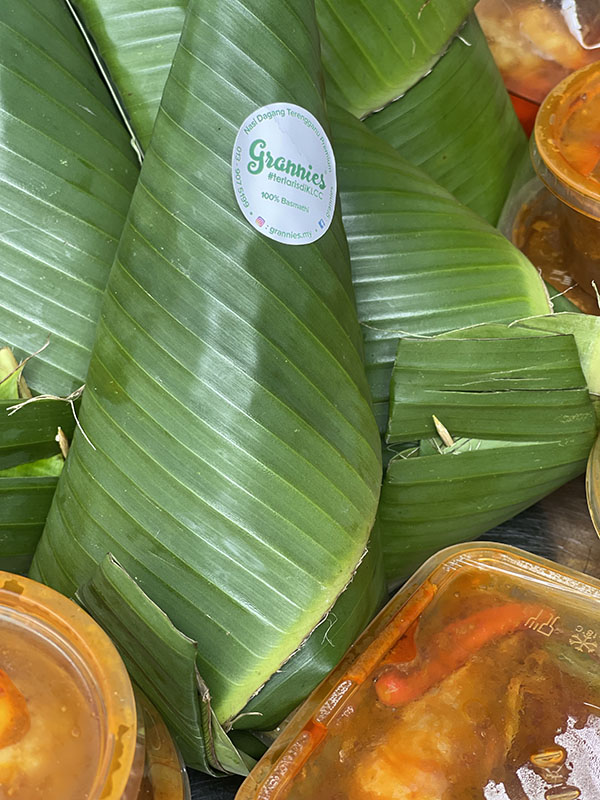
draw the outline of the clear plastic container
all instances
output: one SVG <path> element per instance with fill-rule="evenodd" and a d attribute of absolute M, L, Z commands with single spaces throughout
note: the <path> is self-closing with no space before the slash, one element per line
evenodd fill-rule
<path fill-rule="evenodd" d="M 477 543 L 450 548 L 430 559 L 384 609 L 325 682 L 315 690 L 241 787 L 236 800 L 462 800 L 571 800 L 600 797 L 600 662 L 598 647 L 600 627 L 600 582 L 508 546 Z"/>
<path fill-rule="evenodd" d="M 0 800 L 156 800 L 184 800 L 189 797 L 189 787 L 175 748 L 159 716 L 145 700 L 137 706 L 125 667 L 116 649 L 101 628 L 76 604 L 47 587 L 23 577 L 0 571 Z M 156 769 L 162 759 L 167 767 Z"/>
<path fill-rule="evenodd" d="M 569 76 L 554 89 L 543 102 L 537 117 L 531 143 L 531 158 L 535 173 L 512 193 L 502 216 L 500 227 L 541 271 L 544 279 L 587 313 L 600 314 L 595 284 L 600 287 L 600 139 L 598 124 L 600 117 L 600 61 Z"/>
<path fill-rule="evenodd" d="M 191 800 L 191 791 L 185 768 L 179 752 L 161 716 L 145 695 L 137 687 L 135 693 L 138 706 L 142 710 L 144 723 L 145 755 L 144 770 L 140 789 L 137 800 Z"/>
<path fill-rule="evenodd" d="M 570 73 L 600 59 L 600 3 L 596 0 L 480 0 L 476 7 L 476 12 L 519 115 L 526 129 L 531 130 L 538 106 L 551 89 Z"/>

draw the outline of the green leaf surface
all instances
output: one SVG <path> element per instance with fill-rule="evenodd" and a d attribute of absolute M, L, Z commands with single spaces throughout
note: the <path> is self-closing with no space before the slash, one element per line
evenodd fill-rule
<path fill-rule="evenodd" d="M 5 477 L 47 477 L 49 476 L 58 477 L 62 471 L 64 464 L 64 460 L 61 454 L 59 454 L 32 462 L 23 463 L 13 467 L 0 471 L 0 478 Z"/>
<path fill-rule="evenodd" d="M 441 339 L 482 339 L 511 338 L 522 339 L 527 337 L 538 338 L 542 333 L 532 328 L 524 327 L 520 327 L 519 321 L 510 324 L 492 323 L 483 323 L 439 334 L 434 338 Z"/>
<path fill-rule="evenodd" d="M 541 335 L 534 338 L 455 339 L 447 337 L 431 340 L 400 340 L 393 372 L 387 442 L 398 443 L 433 435 L 437 432 L 431 415 L 436 416 L 455 438 L 467 436 L 477 439 L 493 439 L 519 441 L 555 440 L 559 437 L 594 430 L 595 422 L 588 391 L 579 361 L 577 348 L 573 336 Z"/>
<path fill-rule="evenodd" d="M 172 62 L 184 22 L 187 0 L 79 0 L 73 0 L 73 4 L 93 41 L 96 51 L 107 67 L 113 83 L 121 95 L 120 99 L 144 151 L 148 145 L 164 87 Z"/>
<path fill-rule="evenodd" d="M 317 6 L 324 66 L 328 74 L 328 92 L 332 99 L 360 117 L 391 102 L 419 80 L 436 62 L 475 4 L 475 0 L 389 0 L 383 3 L 371 0 L 318 0 Z M 105 63 L 142 146 L 146 148 L 183 21 L 187 1 L 177 0 L 167 3 L 163 0 L 72 0 L 95 44 L 95 50 Z"/>
<path fill-rule="evenodd" d="M 217 775 L 226 772 L 245 775 L 253 762 L 234 745 L 212 711 L 209 690 L 195 671 L 197 645 L 175 629 L 164 613 L 144 594 L 136 583 L 111 556 L 107 556 L 95 571 L 93 578 L 78 591 L 78 599 L 109 633 L 119 649 L 135 682 L 156 697 L 163 715 L 176 735 L 187 763 Z M 234 722 L 235 728 L 273 728 L 304 699 L 307 695 L 336 665 L 348 647 L 365 627 L 383 602 L 385 594 L 380 542 L 377 537 L 370 544 L 369 551 L 351 582 L 328 615 L 299 650 L 271 679 Z M 130 632 L 144 630 L 144 649 L 140 650 L 137 640 Z M 175 694 L 168 675 L 175 677 L 178 690 Z M 181 709 L 190 709 L 184 718 Z"/>
<path fill-rule="evenodd" d="M 472 15 L 434 69 L 403 96 L 382 111 L 369 117 L 365 123 L 372 131 L 396 148 L 403 158 L 420 167 L 461 201 L 495 225 L 498 220 L 518 167 L 527 150 L 527 141 L 476 16 Z"/>
<path fill-rule="evenodd" d="M 28 570 L 41 534 L 57 483 L 64 464 L 63 456 L 59 454 L 39 461 L 26 463 L 0 471 L 0 569 L 13 572 L 24 573 Z"/>
<path fill-rule="evenodd" d="M 68 403 L 60 400 L 45 399 L 27 403 L 13 413 L 8 412 L 18 404 L 19 400 L 8 400 L 0 401 L 0 470 L 52 456 L 60 452 L 56 439 L 58 425 L 62 428 L 67 438 L 71 439 L 75 425 L 72 409 Z"/>
<path fill-rule="evenodd" d="M 0 569 L 17 573 L 26 573 L 30 564 L 44 525 L 57 484 L 57 477 L 0 477 Z"/>
<path fill-rule="evenodd" d="M 424 447 L 407 449 L 390 461 L 384 482 L 378 516 L 382 532 L 386 573 L 391 583 L 399 580 L 439 548 L 481 535 L 581 473 L 596 436 L 596 421 L 573 336 L 526 332 L 525 338 L 518 338 L 519 329 L 507 327 L 504 339 L 499 326 L 479 326 L 480 335 L 493 334 L 495 338 L 471 338 L 476 328 L 454 332 L 458 338 L 445 337 L 423 341 L 401 340 L 393 377 L 390 428 L 396 442 L 436 434 L 431 414 L 435 414 L 457 440 L 451 447 L 428 441 Z"/>
<path fill-rule="evenodd" d="M 175 628 L 164 612 L 145 595 L 136 582 L 111 556 L 107 555 L 97 568 L 90 580 L 78 589 L 77 599 L 110 635 L 119 650 L 134 682 L 148 695 L 152 695 L 156 706 L 175 736 L 186 762 L 194 767 L 213 774 L 220 774 L 224 771 L 218 763 L 211 728 L 214 721 L 211 714 L 210 698 L 197 673 L 196 664 L 197 644 Z M 229 748 L 220 737 L 220 750 L 226 753 Z M 248 770 L 244 767 L 239 774 L 246 774 Z M 230 756 L 228 767 L 234 766 Z"/>
<path fill-rule="evenodd" d="M 330 98 L 356 116 L 361 117 L 386 105 L 401 95 L 430 70 L 444 51 L 453 35 L 475 5 L 475 0 L 339 0 L 316 0 L 324 65 L 327 75 L 327 91 Z"/>
<path fill-rule="evenodd" d="M 520 331 L 527 329 L 552 333 L 572 334 L 574 336 L 582 369 L 590 394 L 600 395 L 600 317 L 579 313 L 560 312 L 547 316 L 520 320 L 513 326 Z"/>
<path fill-rule="evenodd" d="M 520 252 L 485 221 L 461 204 L 421 170 L 402 159 L 396 151 L 343 111 L 332 108 L 332 124 L 344 225 L 348 239 L 359 319 L 362 325 L 369 379 L 380 430 L 385 431 L 390 377 L 398 340 L 401 335 L 431 335 L 477 323 L 497 321 L 509 322 L 533 314 L 548 314 L 551 310 L 546 291 L 538 273 Z"/>
<path fill-rule="evenodd" d="M 589 435 L 579 435 L 555 441 L 527 442 L 505 442 L 496 447 L 467 450 L 453 454 L 439 454 L 408 458 L 397 457 L 389 463 L 383 487 L 379 511 L 379 519 L 384 539 L 384 562 L 388 581 L 395 584 L 409 575 L 432 554 L 444 547 L 475 538 L 528 507 L 584 471 L 592 439 Z"/>
<path fill-rule="evenodd" d="M 386 599 L 382 553 L 379 531 L 375 528 L 371 537 L 368 551 L 351 582 L 338 599 L 333 607 L 298 650 L 271 678 L 240 714 L 233 724 L 234 729 L 257 729 L 272 730 L 334 669 L 348 648 L 365 628 Z"/>
<path fill-rule="evenodd" d="M 103 292 L 138 171 L 129 140 L 74 21 L 62 2 L 32 2 L 28 0 L 5 0 L 0 5 L 0 118 L 2 125 L 2 163 L 0 171 L 0 341 L 11 346 L 18 359 L 39 349 L 51 334 L 50 346 L 28 366 L 28 384 L 40 393 L 67 394 L 84 382 Z"/>
<path fill-rule="evenodd" d="M 586 490 L 588 506 L 592 522 L 600 537 L 600 435 L 596 441 L 589 456 L 586 473 Z"/>
<path fill-rule="evenodd" d="M 54 400 L 28 402 L 18 410 L 14 410 L 22 400 L 20 394 L 28 391 L 22 372 L 24 364 L 18 364 L 10 348 L 0 348 L 0 569 L 16 572 L 25 572 L 29 567 L 47 515 L 58 478 L 64 463 L 56 438 L 59 424 L 66 430 L 66 435 L 72 435 L 74 424 L 73 410 L 66 403 Z"/>
<path fill-rule="evenodd" d="M 21 378 L 22 368 L 16 360 L 10 348 L 3 346 L 0 350 L 0 401 L 7 400 L 15 400 L 19 398 L 19 387 Z"/>
<path fill-rule="evenodd" d="M 193 0 L 182 35 L 107 290 L 80 416 L 82 426 L 97 449 L 93 450 L 79 433 L 75 436 L 32 573 L 69 595 L 90 577 L 108 550 L 185 635 L 198 642 L 198 667 L 211 692 L 218 720 L 233 718 L 311 632 L 348 583 L 363 552 L 375 517 L 381 477 L 379 438 L 369 399 L 346 244 L 339 214 L 327 234 L 314 244 L 289 247 L 263 237 L 245 222 L 236 204 L 229 167 L 235 134 L 247 114 L 268 102 L 289 100 L 311 110 L 325 124 L 315 10 L 306 0 L 229 0 L 212 5 Z"/>

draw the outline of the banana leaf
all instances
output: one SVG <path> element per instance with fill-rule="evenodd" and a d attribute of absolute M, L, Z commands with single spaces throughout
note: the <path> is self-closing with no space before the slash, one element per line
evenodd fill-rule
<path fill-rule="evenodd" d="M 546 290 L 538 273 L 521 253 L 487 222 L 465 207 L 421 170 L 401 158 L 394 149 L 341 109 L 330 108 L 344 226 L 349 243 L 356 300 L 365 343 L 367 370 L 380 430 L 385 431 L 391 372 L 398 340 L 403 335 L 431 335 L 478 323 L 498 321 L 510 322 L 526 316 L 548 314 L 551 310 Z"/>
<path fill-rule="evenodd" d="M 577 436 L 555 442 L 509 443 L 500 441 L 496 447 L 483 449 L 477 440 L 469 440 L 473 449 L 404 458 L 398 456 L 390 461 L 382 491 L 379 518 L 384 537 L 384 560 L 388 582 L 394 586 L 410 574 L 431 555 L 444 547 L 475 538 L 528 507 L 584 471 L 590 444 L 590 436 Z"/>
<path fill-rule="evenodd" d="M 136 583 L 111 556 L 107 556 L 94 572 L 92 579 L 77 592 L 78 599 L 109 633 L 117 645 L 134 681 L 155 696 L 157 706 L 175 734 L 182 753 L 188 762 L 213 775 L 232 773 L 246 775 L 253 761 L 232 745 L 230 734 L 246 733 L 246 728 L 271 730 L 307 696 L 336 665 L 348 647 L 366 626 L 385 598 L 380 542 L 375 538 L 351 582 L 332 609 L 287 663 L 282 666 L 230 725 L 238 731 L 225 730 L 213 712 L 209 689 L 199 678 L 196 667 L 198 645 L 176 629 L 166 615 L 144 594 Z M 241 741 L 248 747 L 248 738 Z"/>
<path fill-rule="evenodd" d="M 117 644 L 133 680 L 146 693 L 151 692 L 157 699 L 159 709 L 168 725 L 178 733 L 177 740 L 185 758 L 206 773 L 216 775 L 232 772 L 245 775 L 252 764 L 241 757 L 225 737 L 224 752 L 220 753 L 217 745 L 221 740 L 211 729 L 217 722 L 214 718 L 207 690 L 202 684 L 196 669 L 197 644 L 175 628 L 162 610 L 147 597 L 134 580 L 109 553 L 102 561 L 89 581 L 80 588 L 76 597 L 111 635 Z M 219 756 L 223 756 L 226 764 L 222 764 Z"/>
<path fill-rule="evenodd" d="M 222 725 L 237 716 L 249 700 L 303 642 L 348 584 L 363 553 L 375 516 L 381 480 L 380 445 L 362 358 L 362 342 L 354 304 L 348 255 L 339 212 L 327 233 L 316 243 L 292 248 L 265 238 L 247 224 L 237 208 L 229 165 L 239 124 L 257 107 L 283 98 L 307 108 L 325 124 L 317 24 L 312 4 L 302 0 L 229 0 L 212 5 L 194 0 L 190 7 L 106 292 L 79 422 L 96 450 L 77 431 L 31 573 L 70 596 L 90 579 L 108 551 L 185 636 L 198 643 L 197 667 L 211 693 L 213 710 Z"/>
<path fill-rule="evenodd" d="M 550 309 L 539 280 L 525 264 L 525 260 L 497 236 L 492 240 L 487 236 L 474 240 L 482 225 L 459 210 L 447 218 L 446 249 L 462 252 L 462 263 L 437 265 L 440 231 L 435 231 L 434 247 L 415 255 L 415 245 L 421 245 L 420 225 L 425 224 L 433 236 L 431 219 L 442 220 L 439 196 L 417 216 L 412 224 L 406 212 L 413 197 L 397 198 L 397 216 L 379 217 L 380 235 L 351 234 L 359 220 L 360 198 L 354 183 L 354 174 L 369 172 L 373 164 L 363 164 L 361 150 L 380 150 L 376 137 L 354 135 L 353 153 L 343 140 L 349 123 L 344 118 L 344 132 L 337 135 L 335 142 L 346 227 L 353 252 L 353 268 L 368 357 L 371 382 L 381 429 L 387 419 L 387 398 L 390 372 L 399 332 L 436 333 L 474 323 L 500 319 L 508 321 L 525 316 L 547 313 Z M 90 27 L 100 52 L 111 68 L 111 74 L 132 116 L 136 103 L 147 110 L 155 106 L 162 89 L 166 69 L 138 74 L 147 55 L 142 41 L 139 48 L 115 47 L 127 37 L 135 42 L 139 25 L 139 37 L 172 44 L 175 18 L 182 13 L 180 6 L 151 5 L 152 14 L 140 14 L 140 0 L 130 0 L 115 7 L 113 0 L 78 0 L 77 6 Z M 410 171 L 402 160 L 390 155 L 386 168 L 389 172 L 381 186 L 381 200 L 389 198 L 391 183 L 396 191 L 410 192 L 411 183 L 418 183 L 429 194 L 434 185 L 420 173 Z M 407 3 L 405 17 L 394 4 L 394 26 L 414 24 L 422 7 L 420 3 L 413 7 Z M 392 279 L 395 258 L 410 261 L 416 257 L 422 259 L 418 269 Z M 388 266 L 384 275 L 366 281 L 367 260 Z M 418 23 L 435 11 L 435 2 L 422 10 Z M 508 261 L 511 268 L 501 286 L 500 268 Z M 362 216 L 371 229 L 373 216 L 369 208 Z M 443 15 L 458 9 L 438 3 Z M 456 21 L 448 23 L 449 37 L 458 24 L 455 17 L 448 17 Z M 447 262 L 457 260 L 458 252 L 446 252 Z M 490 240 L 483 245 L 489 253 L 483 254 L 482 238 Z M 459 220 L 463 230 L 453 233 Z M 404 295 L 398 290 L 401 283 L 406 287 Z M 378 318 L 384 310 L 387 319 Z M 143 7 L 147 9 L 149 0 L 144 0 Z M 392 292 L 391 296 L 385 294 L 386 287 Z M 398 234 L 392 240 L 390 230 Z M 428 31 L 433 30 L 429 19 Z"/>
<path fill-rule="evenodd" d="M 519 320 L 512 326 L 519 330 L 545 331 L 549 333 L 562 334 L 573 334 L 577 348 L 581 366 L 590 394 L 596 397 L 600 397 L 600 317 L 579 313 L 561 312 L 546 316 Z"/>
<path fill-rule="evenodd" d="M 508 335 L 516 337 L 531 336 L 539 336 L 541 331 L 554 334 L 573 334 L 579 355 L 580 364 L 597 417 L 600 423 L 600 317 L 588 315 L 574 307 L 575 311 L 557 311 L 553 314 L 522 319 L 511 323 L 508 329 L 504 326 L 495 326 L 487 324 L 470 326 L 460 331 L 459 335 L 464 338 L 470 337 L 477 338 L 497 335 L 503 337 Z M 457 332 L 453 331 L 439 336 L 456 336 Z"/>
<path fill-rule="evenodd" d="M 138 172 L 128 136 L 66 5 L 60 2 L 35 3 L 28 0 L 5 0 L 0 5 L 0 117 L 2 121 L 2 164 L 0 168 L 0 212 L 3 221 L 0 236 L 0 341 L 11 345 L 18 359 L 41 348 L 50 333 L 50 345 L 29 365 L 28 384 L 40 393 L 68 394 L 84 382 L 103 292 Z"/>
<path fill-rule="evenodd" d="M 338 0 L 316 0 L 324 67 L 327 73 L 327 96 L 359 118 L 386 105 L 400 96 L 430 70 L 444 51 L 453 35 L 474 7 L 477 0 Z"/>
<path fill-rule="evenodd" d="M 147 149 L 163 90 L 173 59 L 185 17 L 187 0 L 80 0 L 73 0 L 73 4 L 91 39 L 96 53 L 103 61 L 114 84 L 121 93 L 120 104 L 129 116 L 136 135 L 143 150 Z"/>
<path fill-rule="evenodd" d="M 593 411 L 573 336 L 546 335 L 519 338 L 461 339 L 447 337 L 422 341 L 405 339 L 400 341 L 392 378 L 389 421 L 386 439 L 392 445 L 436 435 L 433 415 L 440 419 L 454 438 L 469 437 L 476 439 L 520 441 L 556 440 L 582 428 L 585 432 L 594 428 Z"/>
<path fill-rule="evenodd" d="M 360 117 L 393 101 L 414 84 L 432 68 L 474 6 L 476 0 L 388 0 L 383 3 L 372 0 L 316 0 L 324 67 L 327 73 L 328 92 L 333 100 Z M 89 35 L 95 53 L 107 67 L 110 79 L 120 96 L 121 105 L 130 120 L 143 149 L 147 147 L 160 100 L 184 19 L 187 0 L 177 0 L 167 3 L 162 0 L 71 0 Z"/>
<path fill-rule="evenodd" d="M 588 506 L 592 522 L 599 535 L 600 535 L 600 436 L 599 436 L 590 454 L 587 466 L 586 477 L 586 490 Z"/>
<path fill-rule="evenodd" d="M 542 330 L 557 333 L 571 333 L 575 338 L 582 368 L 596 413 L 597 418 L 600 423 L 600 317 L 576 313 L 560 313 L 545 317 L 521 320 L 517 323 L 518 329 Z M 586 471 L 586 490 L 588 506 L 594 526 L 600 535 L 600 440 L 598 438 L 589 456 Z"/>
<path fill-rule="evenodd" d="M 31 393 L 22 375 L 24 364 L 17 361 L 9 347 L 2 347 L 0 350 L 0 401 L 8 399 L 23 397 L 30 397 Z"/>
<path fill-rule="evenodd" d="M 461 201 L 495 225 L 498 220 L 520 162 L 527 153 L 527 140 L 513 107 L 482 30 L 473 14 L 435 67 L 403 96 L 379 113 L 371 115 L 364 123 L 375 133 L 391 144 L 404 158 L 420 167 Z"/>
<path fill-rule="evenodd" d="M 28 462 L 12 467 L 0 471 L 0 478 L 5 477 L 44 477 L 49 476 L 54 477 L 58 477 L 62 471 L 64 463 L 64 459 L 61 453 L 33 462 Z"/>
<path fill-rule="evenodd" d="M 0 470 L 0 570 L 25 574 L 30 566 L 37 544 L 42 533 L 46 518 L 64 462 L 63 456 L 59 453 L 51 457 Z"/>
<path fill-rule="evenodd" d="M 61 400 L 43 400 L 27 403 L 15 411 L 16 404 L 29 399 L 31 394 L 22 374 L 24 363 L 19 364 L 9 348 L 0 348 L 0 569 L 23 574 L 28 568 L 39 540 L 64 461 L 56 439 L 59 424 L 72 436 L 74 424 L 73 410 Z"/>
<path fill-rule="evenodd" d="M 26 463 L 50 457 L 58 453 L 58 445 L 56 441 L 57 430 L 60 425 L 68 439 L 72 437 L 75 424 L 72 410 L 68 403 L 61 400 L 45 399 L 26 404 L 13 413 L 9 413 L 9 409 L 14 408 L 19 400 L 0 400 L 0 471 Z"/>
<path fill-rule="evenodd" d="M 425 341 L 401 340 L 393 376 L 390 436 L 396 443 L 422 437 L 420 446 L 405 447 L 390 461 L 385 478 L 378 517 L 382 532 L 386 573 L 391 584 L 398 581 L 439 548 L 481 535 L 583 472 L 597 430 L 596 419 L 573 336 L 489 326 Z M 441 421 L 455 441 L 444 444 L 438 437 L 432 414 Z"/>
<path fill-rule="evenodd" d="M 41 476 L 9 477 L 0 475 L 0 569 L 16 573 L 26 573 L 29 567 L 37 544 L 40 538 L 57 484 L 58 478 L 48 474 Z M 21 468 L 12 468 L 17 474 Z"/>
<path fill-rule="evenodd" d="M 269 680 L 251 700 L 234 721 L 232 727 L 237 730 L 249 729 L 272 730 L 285 717 L 326 677 L 342 658 L 350 643 L 354 642 L 386 599 L 381 543 L 378 529 L 374 528 L 369 544 L 369 549 L 349 585 L 340 596 L 333 607 L 298 650 Z"/>

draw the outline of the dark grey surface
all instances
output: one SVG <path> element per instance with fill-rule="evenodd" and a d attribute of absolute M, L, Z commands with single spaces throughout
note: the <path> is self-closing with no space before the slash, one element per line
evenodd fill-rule
<path fill-rule="evenodd" d="M 571 482 L 529 509 L 486 534 L 482 539 L 506 543 L 545 557 L 600 579 L 600 541 L 589 516 L 585 494 L 585 480 L 583 476 Z"/>
<path fill-rule="evenodd" d="M 513 545 L 594 576 L 600 579 L 600 542 L 590 520 L 585 499 L 584 477 L 570 483 L 513 519 L 490 531 L 483 539 Z M 199 773 L 190 772 L 193 800 L 232 800 L 242 779 L 213 779 Z"/>
<path fill-rule="evenodd" d="M 237 777 L 222 779 L 216 779 L 194 771 L 190 771 L 190 776 L 192 788 L 192 800 L 233 800 L 238 787 L 241 785 L 242 779 Z"/>

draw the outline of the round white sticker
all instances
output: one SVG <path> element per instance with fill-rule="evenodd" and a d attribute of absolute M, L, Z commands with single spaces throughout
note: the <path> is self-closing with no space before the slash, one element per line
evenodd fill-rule
<path fill-rule="evenodd" d="M 316 241 L 327 231 L 332 221 L 335 207 L 337 186 L 334 154 L 328 138 L 319 121 L 306 109 L 290 103 L 274 103 L 258 109 L 243 122 L 236 138 L 232 159 L 232 176 L 235 195 L 243 215 L 253 227 L 267 237 L 290 245 L 301 245 Z"/>

